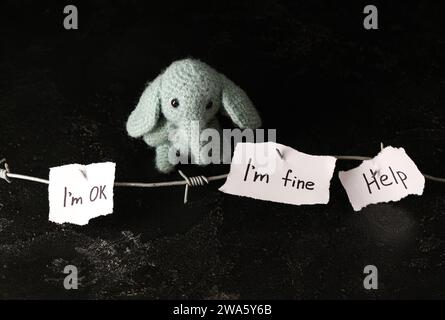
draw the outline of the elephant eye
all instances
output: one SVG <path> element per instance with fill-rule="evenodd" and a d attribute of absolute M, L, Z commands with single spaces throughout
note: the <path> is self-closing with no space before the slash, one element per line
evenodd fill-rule
<path fill-rule="evenodd" d="M 212 108 L 213 104 L 212 100 L 211 102 L 210 100 L 206 106 L 207 111 L 208 109 Z"/>
<path fill-rule="evenodd" d="M 171 102 L 172 107 L 177 108 L 179 105 L 179 101 L 175 98 L 176 99 L 172 99 Z"/>

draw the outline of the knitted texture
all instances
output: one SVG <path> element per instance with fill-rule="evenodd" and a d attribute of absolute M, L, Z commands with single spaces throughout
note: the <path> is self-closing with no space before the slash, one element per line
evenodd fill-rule
<path fill-rule="evenodd" d="M 245 92 L 229 79 L 201 61 L 193 59 L 185 59 L 174 62 L 161 74 L 148 84 L 141 96 L 137 105 L 129 117 L 126 126 L 128 134 L 132 137 L 137 138 L 142 137 L 149 146 L 156 147 L 156 168 L 162 172 L 170 172 L 176 164 L 170 162 L 168 156 L 172 150 L 181 152 L 190 151 L 193 158 L 199 158 L 198 154 L 199 150 L 191 146 L 199 142 L 199 133 L 204 129 L 218 125 L 216 117 L 219 112 L 229 116 L 238 127 L 255 129 L 261 126 L 261 119 Z M 198 125 L 199 131 L 198 136 L 195 131 Z"/>

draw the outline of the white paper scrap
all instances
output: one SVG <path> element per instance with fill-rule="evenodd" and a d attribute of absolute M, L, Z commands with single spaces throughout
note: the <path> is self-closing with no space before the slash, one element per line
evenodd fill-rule
<path fill-rule="evenodd" d="M 381 151 L 375 158 L 363 161 L 359 167 L 346 171 L 339 171 L 339 177 L 341 182 L 346 191 L 354 210 L 358 211 L 370 204 L 393 201 L 397 201 L 411 194 L 422 195 L 424 189 L 425 179 L 415 164 L 408 156 L 403 148 L 395 148 L 388 146 Z"/>
<path fill-rule="evenodd" d="M 113 212 L 113 191 L 115 175 L 115 163 L 108 162 L 96 163 L 88 165 L 72 164 L 51 168 L 49 176 L 49 220 L 58 223 L 71 223 L 79 225 L 83 225 L 88 224 L 89 220 L 96 217 L 109 214 Z"/>
<path fill-rule="evenodd" d="M 330 183 L 335 168 L 336 158 L 329 156 L 316 156 L 303 153 L 289 147 L 272 142 L 264 143 L 237 143 L 231 165 L 230 172 L 225 183 L 219 190 L 226 193 L 258 199 L 297 205 L 308 204 L 328 204 Z"/>

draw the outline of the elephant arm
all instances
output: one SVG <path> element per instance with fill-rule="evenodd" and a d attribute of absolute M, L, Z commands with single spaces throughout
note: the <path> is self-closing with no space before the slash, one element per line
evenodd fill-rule
<path fill-rule="evenodd" d="M 171 128 L 171 127 L 168 122 L 164 119 L 162 119 L 159 123 L 156 128 L 155 128 L 151 131 L 143 136 L 143 139 L 149 146 L 156 147 L 168 142 L 169 132 Z"/>

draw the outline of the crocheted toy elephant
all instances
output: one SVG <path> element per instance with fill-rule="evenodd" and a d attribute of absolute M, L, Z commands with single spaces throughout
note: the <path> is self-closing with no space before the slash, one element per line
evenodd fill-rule
<path fill-rule="evenodd" d="M 203 154 L 196 154 L 200 151 L 192 151 L 191 144 L 197 140 L 196 134 L 192 134 L 193 125 L 198 125 L 200 132 L 208 127 L 219 129 L 219 123 L 216 116 L 219 111 L 229 116 L 238 127 L 255 129 L 261 126 L 261 120 L 251 101 L 244 91 L 223 75 L 201 61 L 192 59 L 185 59 L 174 62 L 161 74 L 148 84 L 133 112 L 129 116 L 126 126 L 129 136 L 136 138 L 141 137 L 150 146 L 156 148 L 156 166 L 158 170 L 164 173 L 170 172 L 176 165 L 169 160 L 169 152 L 181 153 L 189 150 L 193 159 L 202 159 Z"/>

